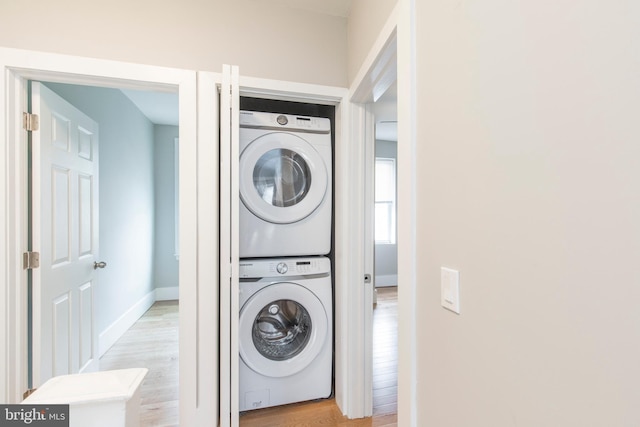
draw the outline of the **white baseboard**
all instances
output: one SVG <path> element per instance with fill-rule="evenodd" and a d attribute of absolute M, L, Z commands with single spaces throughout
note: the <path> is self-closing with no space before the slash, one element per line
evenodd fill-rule
<path fill-rule="evenodd" d="M 156 291 L 152 291 L 148 293 L 108 327 L 99 335 L 99 357 L 102 357 L 109 349 L 154 303 L 156 299 Z"/>
<path fill-rule="evenodd" d="M 173 287 L 164 287 L 155 289 L 155 297 L 156 301 L 179 300 L 179 286 Z"/>
<path fill-rule="evenodd" d="M 156 301 L 176 300 L 179 299 L 179 286 L 174 287 L 156 288 L 155 290 L 148 293 L 101 333 L 99 337 L 99 357 L 102 357 L 111 347 Z"/>
<path fill-rule="evenodd" d="M 382 287 L 397 286 L 398 279 L 397 274 L 395 275 L 379 275 L 375 276 L 375 287 Z"/>

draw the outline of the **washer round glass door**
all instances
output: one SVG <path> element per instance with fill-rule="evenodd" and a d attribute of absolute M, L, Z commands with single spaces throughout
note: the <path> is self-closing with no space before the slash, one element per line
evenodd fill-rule
<path fill-rule="evenodd" d="M 274 132 L 260 136 L 250 143 L 241 153 L 239 166 L 241 199 L 246 207 L 255 215 L 268 222 L 283 224 L 297 222 L 307 217 L 320 206 L 325 196 L 328 184 L 327 169 L 321 156 L 313 146 L 303 139 L 290 133 Z"/>
<path fill-rule="evenodd" d="M 247 300 L 241 309 L 239 323 L 239 344 L 240 354 L 245 364 L 259 374 L 271 377 L 285 377 L 301 371 L 311 364 L 326 343 L 328 331 L 328 320 L 326 312 L 320 300 L 308 288 L 292 283 L 284 282 L 267 286 L 256 293 Z"/>

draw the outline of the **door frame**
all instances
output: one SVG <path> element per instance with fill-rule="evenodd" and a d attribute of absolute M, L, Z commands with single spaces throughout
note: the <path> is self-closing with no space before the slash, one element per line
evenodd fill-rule
<path fill-rule="evenodd" d="M 417 416 L 417 362 L 416 303 L 417 267 L 415 234 L 416 226 L 416 105 L 415 0 L 398 0 L 397 4 L 384 25 L 351 85 L 349 100 L 353 110 L 351 125 L 353 140 L 362 142 L 352 144 L 352 157 L 361 159 L 357 176 L 362 180 L 360 186 L 355 189 L 354 211 L 367 215 L 366 207 L 372 193 L 373 182 L 364 182 L 365 172 L 371 159 L 367 159 L 367 148 L 374 145 L 370 110 L 368 105 L 376 100 L 396 80 L 398 87 L 398 135 L 397 184 L 399 189 L 397 199 L 398 251 L 398 425 L 414 427 L 418 425 Z M 373 287 L 363 285 L 356 288 L 351 297 L 352 307 L 358 307 L 361 311 L 356 318 L 357 326 L 362 332 L 361 365 L 360 398 L 353 401 L 352 412 L 368 416 L 372 414 L 372 315 Z M 362 242 L 354 255 L 361 275 L 356 283 L 360 283 L 371 264 L 366 258 L 365 244 L 370 241 L 363 228 L 360 233 L 358 242 Z"/>
<path fill-rule="evenodd" d="M 417 65 L 416 42 L 416 0 L 399 0 L 397 28 L 398 46 L 397 50 L 398 126 L 397 186 L 403 190 L 398 192 L 397 202 L 398 206 L 398 283 L 402 286 L 398 293 L 398 425 L 416 427 L 427 421 L 418 419 L 418 400 L 417 385 L 419 374 L 417 355 L 418 336 L 417 331 L 417 288 L 418 284 L 417 269 L 417 181 L 416 177 L 417 167 Z"/>
<path fill-rule="evenodd" d="M 269 99 L 332 105 L 336 107 L 335 122 L 335 207 L 335 263 L 333 271 L 335 279 L 335 324 L 344 326 L 335 330 L 335 368 L 336 400 L 343 413 L 352 419 L 362 416 L 347 410 L 352 406 L 351 402 L 360 399 L 361 385 L 353 374 L 362 363 L 362 359 L 357 357 L 354 348 L 362 346 L 359 340 L 362 332 L 346 322 L 352 315 L 352 301 L 349 297 L 350 286 L 360 275 L 351 263 L 351 255 L 356 244 L 352 233 L 359 227 L 360 219 L 356 212 L 351 211 L 350 197 L 357 189 L 350 151 L 351 144 L 348 132 L 350 124 L 350 105 L 348 101 L 348 90 L 344 88 L 283 81 L 243 76 L 240 71 L 238 86 L 240 96 L 249 96 Z M 208 109 L 199 109 L 199 137 L 204 141 L 213 138 L 213 134 L 218 132 L 216 125 L 205 119 L 213 114 L 210 105 Z M 199 98 L 207 98 L 209 93 L 221 83 L 209 72 L 199 72 Z M 222 426 L 233 426 L 238 422 L 237 414 L 233 412 L 234 404 L 221 395 L 221 415 L 220 422 Z M 221 378 L 220 389 L 238 390 L 233 381 L 237 382 L 232 367 L 238 365 L 233 361 L 221 360 L 226 366 L 220 369 L 228 369 L 231 374 L 229 378 Z M 221 327 L 230 327 L 230 302 L 221 300 L 220 311 L 220 319 L 227 319 L 226 324 L 221 321 Z M 221 353 L 231 352 L 228 331 L 221 331 Z M 221 275 L 232 275 L 232 269 L 221 266 Z M 202 181 L 199 185 L 208 187 L 214 181 Z M 220 283 L 229 283 L 230 277 L 220 277 Z M 210 187 L 207 192 L 219 191 Z M 347 390 L 347 393 L 339 393 L 338 390 Z"/>
<path fill-rule="evenodd" d="M 197 425 L 194 421 L 200 415 L 214 420 L 217 415 L 206 405 L 199 405 L 195 385 L 209 379 L 198 375 L 196 352 L 181 350 L 198 348 L 195 332 L 198 324 L 197 295 L 198 288 L 197 213 L 197 127 L 196 113 L 197 91 L 195 71 L 184 70 L 7 48 L 0 48 L 0 69 L 3 77 L 0 87 L 0 133 L 4 140 L 0 163 L 0 238 L 5 243 L 0 249 L 0 295 L 5 296 L 0 323 L 0 339 L 5 344 L 6 352 L 0 353 L 0 382 L 5 385 L 0 391 L 0 401 L 19 403 L 27 386 L 27 289 L 27 275 L 22 266 L 22 253 L 27 250 L 28 211 L 27 172 L 27 132 L 22 129 L 22 112 L 27 110 L 27 80 L 33 80 L 144 90 L 173 91 L 179 92 L 180 158 L 180 241 L 181 255 L 179 279 L 180 285 L 180 401 L 180 420 L 183 425 Z M 209 396 L 199 396 L 217 402 L 217 391 L 210 387 Z"/>
<path fill-rule="evenodd" d="M 353 402 L 359 402 L 363 391 L 361 379 L 358 373 L 362 363 L 359 350 L 363 349 L 362 332 L 357 325 L 358 301 L 353 299 L 353 285 L 363 275 L 353 255 L 357 253 L 357 246 L 361 217 L 357 208 L 353 203 L 353 194 L 360 191 L 357 164 L 360 158 L 353 156 L 352 147 L 354 146 L 350 131 L 352 110 L 348 90 L 344 88 L 244 77 L 240 75 L 240 94 L 292 101 L 326 104 L 335 106 L 335 147 L 334 188 L 335 216 L 334 220 L 335 238 L 333 274 L 334 278 L 334 332 L 334 348 L 335 396 L 336 402 L 343 414 L 350 418 L 359 418 L 363 416 L 353 409 L 357 407 Z"/>

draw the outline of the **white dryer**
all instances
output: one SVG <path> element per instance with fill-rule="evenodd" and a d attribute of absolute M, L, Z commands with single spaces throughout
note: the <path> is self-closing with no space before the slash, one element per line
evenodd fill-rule
<path fill-rule="evenodd" d="M 239 250 L 241 258 L 262 257 L 326 255 L 331 248 L 332 192 L 332 165 L 331 128 L 329 119 L 284 114 L 241 111 L 239 136 L 240 144 L 239 187 L 241 199 L 239 217 L 240 237 Z"/>
<path fill-rule="evenodd" d="M 245 259 L 240 262 L 240 297 L 239 334 L 240 365 L 239 370 L 239 410 L 243 411 L 327 397 L 331 396 L 333 339 L 332 328 L 332 296 L 330 259 L 323 257 L 264 259 Z"/>

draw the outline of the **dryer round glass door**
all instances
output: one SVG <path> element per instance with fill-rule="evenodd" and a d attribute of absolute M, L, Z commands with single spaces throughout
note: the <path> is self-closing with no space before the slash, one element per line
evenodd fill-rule
<path fill-rule="evenodd" d="M 255 139 L 241 152 L 239 168 L 241 201 L 252 213 L 265 221 L 282 224 L 297 222 L 305 218 L 315 211 L 323 202 L 328 186 L 328 178 L 327 169 L 321 156 L 314 147 L 302 138 L 292 134 L 280 132 L 272 132 Z"/>
<path fill-rule="evenodd" d="M 272 377 L 283 377 L 295 374 L 306 368 L 316 357 L 327 343 L 328 327 L 328 320 L 326 312 L 321 302 L 313 293 L 303 286 L 288 282 L 270 285 L 262 289 L 246 301 L 241 310 L 239 324 L 239 342 L 240 354 L 245 364 L 259 374 Z"/>
<path fill-rule="evenodd" d="M 301 202 L 309 192 L 312 180 L 312 176 L 304 157 L 289 149 L 276 148 L 268 151 L 259 158 L 253 170 L 253 184 L 259 195 L 267 204 L 278 207 L 288 207 L 293 206 Z"/>

